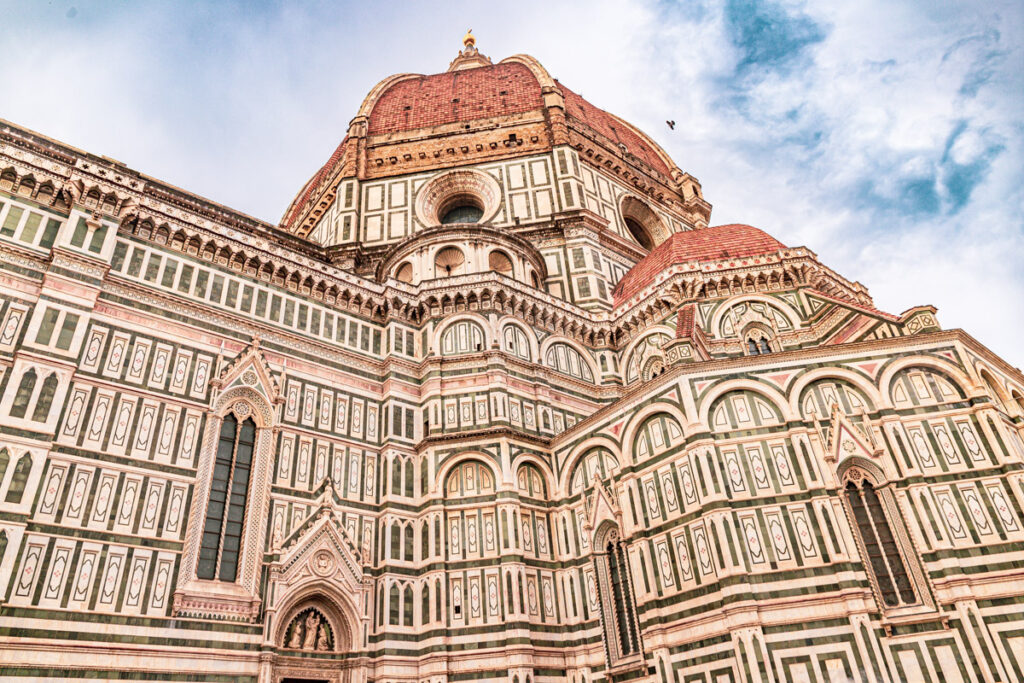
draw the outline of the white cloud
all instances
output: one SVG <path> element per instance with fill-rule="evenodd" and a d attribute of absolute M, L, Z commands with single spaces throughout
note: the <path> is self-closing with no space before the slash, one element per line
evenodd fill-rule
<path fill-rule="evenodd" d="M 1024 143 L 1023 10 L 1018 2 L 895 3 L 878 0 L 856 3 L 736 2 L 730 25 L 720 2 L 481 3 L 464 1 L 435 6 L 424 3 L 293 6 L 156 4 L 80 6 L 74 19 L 65 16 L 71 3 L 9 4 L 0 33 L 6 68 L 0 71 L 1 116 L 95 153 L 116 157 L 134 168 L 272 222 L 277 220 L 294 194 L 335 148 L 367 90 L 391 72 L 441 72 L 453 57 L 464 29 L 474 27 L 481 50 L 496 59 L 522 51 L 534 55 L 558 78 L 596 104 L 640 125 L 662 143 L 681 167 L 697 176 L 714 208 L 713 223 L 751 222 L 790 244 L 806 244 L 834 269 L 869 286 L 880 308 L 897 312 L 922 302 L 935 304 L 945 327 L 963 327 L 1015 364 L 1024 362 L 1019 340 L 1024 338 Z M 755 52 L 736 42 L 736 23 L 756 14 L 769 20 L 770 30 L 747 32 L 763 41 Z M 763 56 L 764 62 L 737 67 L 751 54 Z"/>

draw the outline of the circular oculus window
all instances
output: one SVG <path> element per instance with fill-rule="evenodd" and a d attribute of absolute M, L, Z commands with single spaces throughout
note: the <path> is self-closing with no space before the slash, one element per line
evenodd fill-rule
<path fill-rule="evenodd" d="M 499 209 L 501 190 L 496 180 L 488 174 L 470 169 L 461 169 L 442 173 L 429 180 L 419 191 L 416 198 L 415 207 L 417 218 L 424 226 L 431 227 L 441 225 L 461 223 L 482 223 L 492 219 Z"/>

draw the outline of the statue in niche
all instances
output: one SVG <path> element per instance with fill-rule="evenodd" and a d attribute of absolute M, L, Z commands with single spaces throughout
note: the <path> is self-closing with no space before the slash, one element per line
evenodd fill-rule
<path fill-rule="evenodd" d="M 301 647 L 302 639 L 302 631 L 301 624 L 296 620 L 293 622 L 291 635 L 286 646 L 291 649 L 298 649 Z"/>
<path fill-rule="evenodd" d="M 302 650 L 313 650 L 315 646 L 316 638 L 320 621 L 319 617 L 315 611 L 310 611 L 305 620 L 305 635 L 302 646 Z"/>
<path fill-rule="evenodd" d="M 326 651 L 330 649 L 328 635 L 327 625 L 325 623 L 320 625 L 320 627 L 316 645 L 316 650 L 321 651 Z"/>

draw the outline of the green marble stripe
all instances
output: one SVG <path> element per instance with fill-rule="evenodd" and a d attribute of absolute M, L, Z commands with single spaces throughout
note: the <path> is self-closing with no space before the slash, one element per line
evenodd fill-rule
<path fill-rule="evenodd" d="M 47 269 L 47 274 L 56 274 L 66 278 L 81 282 L 97 288 L 101 287 L 104 281 L 102 278 L 97 278 L 75 271 L 51 264 Z"/>
<path fill-rule="evenodd" d="M 30 680 L 37 680 L 48 678 L 59 680 L 90 679 L 102 679 L 132 681 L 187 681 L 218 683 L 255 683 L 259 679 L 255 676 L 242 676 L 235 674 L 227 675 L 192 673 L 152 672 L 131 671 L 108 669 L 83 669 L 15 667 L 4 666 L 3 671 L 4 677 L 19 678 L 26 678 Z"/>
<path fill-rule="evenodd" d="M 172 632 L 178 629 L 216 633 L 246 635 L 257 637 L 262 636 L 263 628 L 260 624 L 252 625 L 233 622 L 214 622 L 183 617 L 169 618 L 150 616 L 130 616 L 118 614 L 86 612 L 76 610 L 66 611 L 35 607 L 19 607 L 4 605 L 0 610 L 0 616 L 18 619 L 36 619 L 59 620 L 72 623 L 91 623 L 104 625 L 167 629 Z"/>
<path fill-rule="evenodd" d="M 83 448 L 55 443 L 52 448 L 52 452 L 62 454 L 69 455 L 94 461 L 110 463 L 116 466 L 147 470 L 156 473 L 185 478 L 193 481 L 196 476 L 196 467 L 185 468 L 126 456 L 113 455 Z M 198 461 L 198 456 L 193 459 Z"/>

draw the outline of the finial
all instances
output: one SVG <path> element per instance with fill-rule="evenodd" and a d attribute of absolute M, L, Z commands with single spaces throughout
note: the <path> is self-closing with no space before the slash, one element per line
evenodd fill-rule
<path fill-rule="evenodd" d="M 475 47 L 475 38 L 472 33 L 472 29 L 468 29 L 463 39 L 464 46 L 467 48 Z"/>

